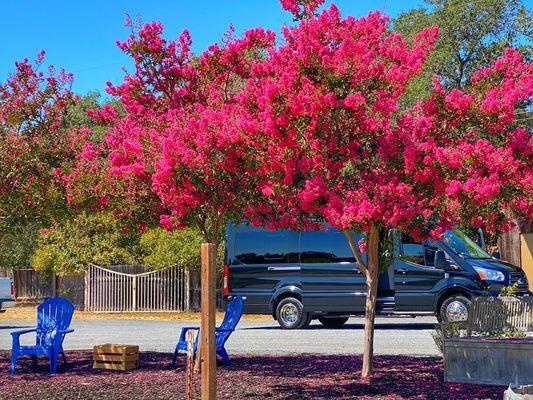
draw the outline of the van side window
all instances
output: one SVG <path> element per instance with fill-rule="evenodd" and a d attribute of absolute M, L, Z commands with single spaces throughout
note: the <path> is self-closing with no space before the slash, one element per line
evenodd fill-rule
<path fill-rule="evenodd" d="M 422 242 L 416 241 L 408 235 L 402 234 L 402 253 L 401 258 L 406 261 L 409 261 L 421 265 L 425 265 L 424 248 Z"/>
<path fill-rule="evenodd" d="M 248 232 L 238 232 L 235 237 L 235 258 L 245 264 L 258 264 L 287 263 L 289 251 L 289 232 L 285 231 L 271 231 L 260 232 L 254 231 Z"/>
<path fill-rule="evenodd" d="M 347 240 L 344 234 L 335 229 L 330 229 L 327 231 L 310 231 L 302 232 L 300 236 L 300 258 L 302 263 L 328 263 L 351 262 L 356 262 Z"/>
<path fill-rule="evenodd" d="M 408 261 L 421 265 L 428 266 L 434 266 L 434 256 L 435 252 L 438 248 L 435 244 L 429 241 L 422 242 L 416 241 L 408 235 L 402 234 L 402 253 L 401 258 Z"/>

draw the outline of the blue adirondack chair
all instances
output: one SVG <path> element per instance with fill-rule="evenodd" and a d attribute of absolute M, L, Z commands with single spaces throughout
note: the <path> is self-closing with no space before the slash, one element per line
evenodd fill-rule
<path fill-rule="evenodd" d="M 229 365 L 230 361 L 228 354 L 224 347 L 226 342 L 235 329 L 242 315 L 243 311 L 244 302 L 242 297 L 236 296 L 232 301 L 228 303 L 223 321 L 220 326 L 215 328 L 215 336 L 216 354 L 222 358 L 224 365 Z M 174 352 L 171 367 L 174 368 L 175 366 L 177 355 L 180 351 L 186 352 L 187 350 L 186 334 L 188 330 L 198 330 L 194 345 L 194 354 L 196 355 L 198 345 L 199 333 L 199 327 L 183 327 L 181 333 L 179 340 Z"/>
<path fill-rule="evenodd" d="M 66 364 L 66 357 L 63 350 L 62 343 L 66 334 L 74 330 L 69 328 L 74 310 L 74 305 L 69 301 L 61 297 L 54 297 L 43 302 L 37 309 L 37 324 L 36 328 L 17 331 L 11 333 L 12 337 L 12 354 L 10 372 L 13 376 L 15 372 L 15 364 L 18 357 L 24 355 L 28 355 L 32 356 L 33 364 L 35 368 L 38 355 L 46 355 L 50 361 L 50 373 L 53 374 L 57 371 L 58 358 L 61 354 L 64 364 Z M 36 332 L 36 344 L 29 346 L 20 346 L 20 336 L 32 332 Z"/>

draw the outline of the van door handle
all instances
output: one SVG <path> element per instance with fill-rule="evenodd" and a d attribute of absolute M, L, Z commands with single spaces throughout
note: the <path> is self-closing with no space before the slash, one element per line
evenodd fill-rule
<path fill-rule="evenodd" d="M 351 270 L 357 274 L 361 274 L 362 273 L 360 269 L 356 268 L 354 268 Z"/>
<path fill-rule="evenodd" d="M 300 271 L 301 269 L 301 267 L 267 267 L 268 271 Z"/>
<path fill-rule="evenodd" d="M 407 269 L 402 268 L 401 269 L 397 269 L 394 271 L 400 273 L 404 274 L 407 273 Z"/>

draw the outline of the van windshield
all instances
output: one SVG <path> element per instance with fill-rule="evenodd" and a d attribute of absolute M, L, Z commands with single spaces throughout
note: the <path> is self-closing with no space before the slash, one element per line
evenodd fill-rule
<path fill-rule="evenodd" d="M 446 231 L 444 235 L 443 242 L 452 250 L 461 257 L 466 258 L 482 259 L 491 258 L 491 256 L 466 235 L 458 229 L 454 229 L 451 231 Z"/>

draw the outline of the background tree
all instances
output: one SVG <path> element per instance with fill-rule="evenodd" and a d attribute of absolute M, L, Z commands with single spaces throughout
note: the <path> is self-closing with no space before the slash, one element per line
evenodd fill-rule
<path fill-rule="evenodd" d="M 0 269 L 8 269 L 20 267 L 29 267 L 31 256 L 33 252 L 38 234 L 38 229 L 34 226 L 23 226 L 20 225 L 9 228 L 9 232 L 0 235 Z"/>
<path fill-rule="evenodd" d="M 45 52 L 41 52 L 35 61 L 35 66 L 25 60 L 15 63 L 15 70 L 0 87 L 0 232 L 6 232 L 17 226 L 46 226 L 68 213 L 61 181 L 61 172 L 64 165 L 69 163 L 85 141 L 84 132 L 76 129 L 62 131 L 61 125 L 69 105 L 73 104 L 74 98 L 69 88 L 73 77 L 61 70 L 57 73 L 53 67 L 49 67 L 47 72 L 39 71 Z"/>
<path fill-rule="evenodd" d="M 64 275 L 80 273 L 92 264 L 103 265 L 118 265 L 122 264 L 133 265 L 140 264 L 142 260 L 142 251 L 139 243 L 141 232 L 127 231 L 120 220 L 109 214 L 96 212 L 89 213 L 81 212 L 72 219 L 50 229 L 42 229 L 39 233 L 36 246 L 31 257 L 31 267 L 42 274 Z"/>
<path fill-rule="evenodd" d="M 109 125 L 114 120 L 107 119 L 103 119 L 96 117 L 94 111 L 106 107 L 112 107 L 117 113 L 116 117 L 123 115 L 124 112 L 120 102 L 116 99 L 111 99 L 101 102 L 101 94 L 97 91 L 91 91 L 85 95 L 76 97 L 76 101 L 68 106 L 65 117 L 62 122 L 62 129 L 67 129 L 75 127 L 82 127 L 90 130 L 89 140 L 96 142 L 105 142 L 104 135 Z"/>
<path fill-rule="evenodd" d="M 170 231 L 158 227 L 150 229 L 143 233 L 140 240 L 140 245 L 143 252 L 143 265 L 148 269 L 156 270 L 177 267 L 190 270 L 200 270 L 201 261 L 199 249 L 204 239 L 197 228 L 186 228 Z M 223 246 L 220 246 L 217 254 L 217 271 L 221 271 L 223 265 L 224 251 Z"/>
<path fill-rule="evenodd" d="M 434 44 L 434 49 L 429 56 L 422 73 L 410 84 L 404 97 L 406 104 L 412 105 L 417 99 L 427 97 L 432 86 L 432 77 L 436 74 L 446 89 L 460 88 L 469 84 L 471 75 L 480 67 L 485 65 L 502 56 L 504 50 L 508 47 L 517 47 L 527 58 L 531 58 L 532 20 L 531 11 L 526 8 L 520 0 L 426 0 L 424 7 L 416 8 L 403 13 L 392 21 L 392 29 L 410 40 L 426 26 L 439 26 L 439 36 Z"/>

